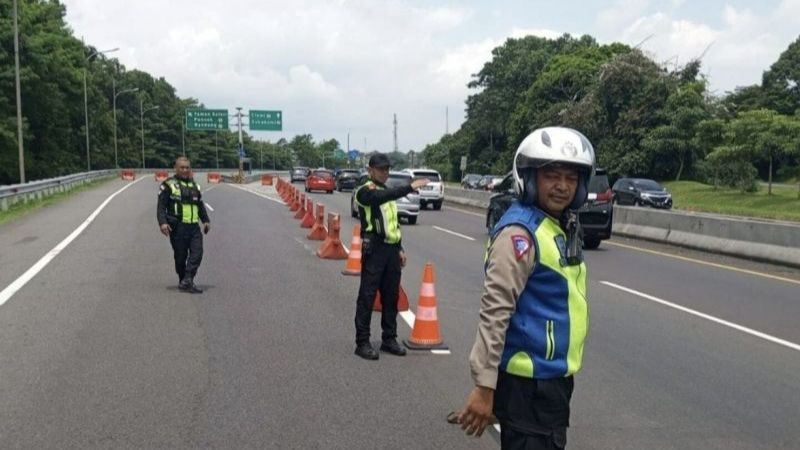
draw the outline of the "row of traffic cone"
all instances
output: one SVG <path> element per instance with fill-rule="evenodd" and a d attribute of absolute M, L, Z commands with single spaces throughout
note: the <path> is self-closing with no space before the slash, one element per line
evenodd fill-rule
<path fill-rule="evenodd" d="M 315 254 L 322 259 L 347 259 L 342 275 L 360 276 L 362 269 L 362 242 L 360 225 L 354 225 L 352 231 L 351 248 L 349 252 L 344 248 L 339 236 L 341 220 L 339 214 L 329 213 L 327 230 L 324 223 L 324 204 L 316 203 L 316 214 L 314 214 L 313 201 L 289 183 L 278 177 L 275 188 L 291 212 L 295 212 L 294 219 L 301 219 L 301 228 L 312 228 L 307 237 L 310 240 L 324 240 Z M 425 265 L 414 324 L 409 339 L 403 341 L 408 348 L 414 350 L 447 349 L 442 340 L 438 318 L 433 264 L 429 262 Z M 398 311 L 406 311 L 410 309 L 407 295 L 401 284 L 398 295 Z M 382 302 L 378 291 L 373 306 L 373 311 L 381 311 Z"/>

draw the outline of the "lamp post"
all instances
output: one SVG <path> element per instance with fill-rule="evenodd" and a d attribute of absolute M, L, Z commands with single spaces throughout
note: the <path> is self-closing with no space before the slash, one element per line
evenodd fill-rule
<path fill-rule="evenodd" d="M 20 183 L 25 183 L 25 169 L 23 144 L 22 125 L 21 102 L 20 72 L 19 53 L 18 13 L 18 2 L 14 0 L 13 4 L 14 44 L 15 66 L 15 84 L 16 96 L 17 128 L 18 150 Z"/>
<path fill-rule="evenodd" d="M 131 92 L 135 92 L 139 90 L 138 88 L 131 88 L 116 92 L 116 87 L 115 78 L 112 78 L 112 89 L 113 93 L 112 108 L 113 112 L 114 132 L 113 134 L 114 140 L 115 166 L 118 170 L 119 166 L 118 161 L 117 136 L 117 131 L 116 108 L 116 100 L 118 96 L 122 94 Z"/>
<path fill-rule="evenodd" d="M 140 96 L 140 114 L 141 136 L 141 141 L 142 163 L 142 169 L 145 169 L 145 158 L 144 135 L 144 130 L 143 117 L 144 113 L 154 110 L 159 109 L 158 105 L 151 107 L 147 109 L 143 109 L 143 100 Z"/>
<path fill-rule="evenodd" d="M 86 153 L 87 163 L 87 171 L 91 171 L 90 142 L 89 132 L 88 109 L 87 77 L 87 71 L 84 63 L 83 72 L 84 102 L 85 124 Z M 85 58 L 85 62 L 87 62 L 96 55 L 118 51 L 119 47 L 107 50 L 101 51 L 94 50 Z"/>

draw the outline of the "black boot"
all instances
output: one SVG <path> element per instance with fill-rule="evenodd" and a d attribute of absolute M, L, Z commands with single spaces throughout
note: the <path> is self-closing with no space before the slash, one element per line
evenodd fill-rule
<path fill-rule="evenodd" d="M 381 345 L 380 350 L 390 353 L 397 356 L 405 356 L 407 352 L 406 353 L 406 349 L 402 348 L 397 342 L 396 339 L 392 339 L 388 340 L 384 340 Z"/>
<path fill-rule="evenodd" d="M 187 277 L 182 280 L 179 286 L 179 290 L 183 291 L 188 293 L 199 294 L 203 293 L 203 290 L 195 285 L 192 278 Z"/>
<path fill-rule="evenodd" d="M 355 354 L 365 359 L 370 360 L 379 360 L 379 353 L 373 348 L 369 342 L 358 344 L 355 350 Z"/>

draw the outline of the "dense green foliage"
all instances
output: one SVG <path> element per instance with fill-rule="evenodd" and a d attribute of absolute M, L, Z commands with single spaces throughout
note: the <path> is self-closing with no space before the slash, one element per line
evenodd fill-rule
<path fill-rule="evenodd" d="M 800 161 L 800 89 L 800 39 L 793 43 L 764 75 L 762 85 L 741 88 L 723 98 L 715 98 L 709 94 L 699 60 L 694 60 L 682 67 L 664 68 L 639 50 L 619 44 L 601 45 L 588 35 L 576 38 L 566 34 L 555 40 L 532 36 L 509 40 L 494 50 L 492 58 L 467 86 L 478 91 L 467 99 L 467 118 L 459 130 L 426 147 L 422 153 L 425 163 L 441 171 L 452 180 L 460 178 L 460 157 L 468 157 L 467 173 L 504 173 L 510 170 L 515 149 L 527 134 L 538 127 L 557 125 L 569 126 L 582 131 L 595 145 L 599 165 L 606 168 L 612 177 L 637 176 L 666 180 L 691 179 L 734 186 L 747 191 L 757 188 L 757 176 L 771 181 L 774 174 L 793 174 Z"/>

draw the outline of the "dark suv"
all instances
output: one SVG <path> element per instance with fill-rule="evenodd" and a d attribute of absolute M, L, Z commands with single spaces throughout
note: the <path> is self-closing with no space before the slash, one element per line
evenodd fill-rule
<path fill-rule="evenodd" d="M 357 169 L 341 169 L 336 175 L 335 180 L 336 190 L 340 192 L 344 189 L 354 189 L 357 185 L 358 180 L 360 176 L 360 171 Z"/>
<path fill-rule="evenodd" d="M 672 198 L 670 193 L 655 181 L 650 179 L 632 178 L 621 178 L 614 183 L 613 190 L 613 202 L 621 205 L 650 206 L 655 208 L 672 209 Z"/>
<path fill-rule="evenodd" d="M 595 249 L 599 246 L 601 241 L 611 237 L 613 209 L 611 203 L 612 195 L 608 178 L 604 169 L 598 168 L 589 183 L 589 198 L 586 203 L 578 212 L 583 234 L 583 247 L 589 249 Z M 504 177 L 503 181 L 493 189 L 496 193 L 490 199 L 486 220 L 487 229 L 489 233 L 511 204 L 517 198 L 513 186 L 513 177 L 510 172 Z"/>

